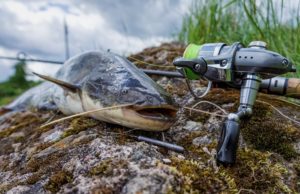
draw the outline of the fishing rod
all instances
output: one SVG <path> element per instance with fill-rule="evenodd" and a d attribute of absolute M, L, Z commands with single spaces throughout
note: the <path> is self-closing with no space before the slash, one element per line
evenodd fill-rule
<path fill-rule="evenodd" d="M 48 60 L 40 59 L 36 59 L 26 58 L 26 54 L 24 53 L 18 53 L 17 57 L 16 57 L 0 56 L 0 59 L 8 60 L 21 61 L 37 62 L 47 63 L 54 64 L 62 64 L 65 62 L 60 61 Z"/>
<path fill-rule="evenodd" d="M 260 92 L 278 95 L 292 97 L 296 98 L 300 98 L 300 79 L 296 78 L 274 77 L 275 78 L 267 79 L 263 79 L 260 85 Z M 55 64 L 62 64 L 65 62 L 63 61 L 50 60 L 42 59 L 38 59 L 28 58 L 26 53 L 22 52 L 21 52 L 17 54 L 17 57 L 0 56 L 0 59 L 9 60 L 31 62 L 37 62 Z M 177 71 L 168 71 L 160 70 L 144 69 L 140 68 L 145 74 L 150 75 L 163 76 L 171 78 L 185 78 L 185 76 L 181 73 Z M 224 83 L 225 82 L 219 82 L 215 80 L 212 81 L 219 87 L 225 87 L 240 88 L 240 85 Z M 188 85 L 190 89 L 191 89 L 190 85 Z M 192 91 L 190 92 L 194 94 Z"/>
<path fill-rule="evenodd" d="M 260 85 L 260 92 L 278 95 L 292 97 L 296 98 L 300 98 L 300 87 L 298 87 L 300 84 L 300 79 L 296 78 L 274 77 L 276 78 L 268 79 L 264 79 Z M 63 61 L 50 60 L 42 59 L 38 59 L 28 58 L 28 55 L 24 52 L 19 52 L 16 57 L 0 56 L 0 59 L 30 62 L 37 62 L 55 64 L 62 64 L 65 62 Z M 177 71 L 168 71 L 160 70 L 144 69 L 140 68 L 143 72 L 149 75 L 163 76 L 171 78 L 185 78 L 183 74 Z M 219 87 L 228 87 L 239 88 L 239 85 L 220 82 L 213 80 L 214 83 Z M 190 90 L 191 89 L 190 85 L 188 85 Z M 191 91 L 192 95 L 193 94 L 195 93 Z"/>

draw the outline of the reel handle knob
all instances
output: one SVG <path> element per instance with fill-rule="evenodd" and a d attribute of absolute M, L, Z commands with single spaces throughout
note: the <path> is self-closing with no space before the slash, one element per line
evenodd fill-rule
<path fill-rule="evenodd" d="M 201 57 L 193 59 L 186 59 L 182 57 L 181 57 L 174 59 L 173 64 L 177 67 L 188 68 L 192 70 L 194 72 L 198 74 L 203 75 L 207 72 L 207 64 L 205 60 Z"/>
<path fill-rule="evenodd" d="M 240 131 L 240 127 L 238 121 L 232 119 L 228 119 L 224 124 L 221 133 L 218 143 L 216 159 L 217 159 L 217 163 L 221 164 L 226 165 L 234 164 L 236 159 L 236 153 L 238 146 L 239 135 Z"/>

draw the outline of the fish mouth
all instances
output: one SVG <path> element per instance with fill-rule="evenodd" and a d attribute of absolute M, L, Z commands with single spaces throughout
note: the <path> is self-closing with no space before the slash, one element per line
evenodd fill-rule
<path fill-rule="evenodd" d="M 168 121 L 172 122 L 175 121 L 176 117 L 176 112 L 177 114 L 178 109 L 173 106 L 169 105 L 148 106 L 141 106 L 133 105 L 132 108 L 136 113 L 137 114 L 142 117 L 148 119 L 163 121 Z"/>
<path fill-rule="evenodd" d="M 176 119 L 176 114 L 178 109 L 171 105 L 162 105 L 152 106 L 136 105 L 132 105 L 132 106 L 124 108 L 123 109 L 123 125 L 134 128 L 149 131 L 163 131 L 168 129 L 175 123 Z"/>

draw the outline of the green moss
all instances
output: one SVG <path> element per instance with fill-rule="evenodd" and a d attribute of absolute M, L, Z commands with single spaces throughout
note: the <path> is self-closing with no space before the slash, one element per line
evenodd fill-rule
<path fill-rule="evenodd" d="M 29 160 L 26 165 L 25 171 L 28 172 L 36 172 L 40 167 L 40 165 L 39 160 L 38 160 L 34 158 L 33 158 Z"/>
<path fill-rule="evenodd" d="M 236 184 L 238 188 L 250 189 L 258 193 L 284 193 L 286 192 L 291 193 L 292 191 L 289 187 L 283 180 L 286 180 L 290 175 L 287 168 L 286 168 L 280 163 L 271 159 L 271 154 L 267 152 L 266 153 L 258 151 L 251 149 L 238 150 L 237 161 L 235 166 L 228 168 L 222 168 L 222 171 L 227 174 L 234 179 Z"/>
<path fill-rule="evenodd" d="M 0 184 L 0 194 L 4 194 L 5 193 L 11 188 L 12 188 L 10 185 L 6 184 Z"/>
<path fill-rule="evenodd" d="M 117 128 L 116 130 L 119 135 L 115 136 L 116 140 L 116 142 L 120 145 L 125 145 L 129 140 L 128 134 L 124 131 L 124 128 Z"/>
<path fill-rule="evenodd" d="M 36 148 L 36 152 L 43 150 L 49 147 L 55 143 L 53 142 L 42 142 L 44 143 L 40 143 Z"/>
<path fill-rule="evenodd" d="M 202 131 L 195 131 L 188 134 L 184 137 L 178 142 L 177 143 L 185 148 L 186 152 L 185 156 L 191 159 L 197 159 L 200 157 L 203 159 L 209 159 L 210 156 L 205 152 L 204 152 L 202 148 L 193 144 L 192 142 L 195 138 L 207 135 L 210 132 Z M 214 141 L 209 144 L 208 144 L 205 146 L 209 149 L 215 149 L 217 145 L 217 141 Z"/>
<path fill-rule="evenodd" d="M 101 162 L 90 170 L 90 175 L 112 175 L 113 171 L 112 164 L 111 166 L 112 160 L 105 160 Z"/>
<path fill-rule="evenodd" d="M 37 117 L 25 117 L 24 119 L 23 117 L 21 121 L 15 121 L 15 124 L 13 124 L 8 128 L 1 131 L 0 132 L 0 138 L 3 138 L 7 137 L 13 133 L 16 132 L 24 127 L 25 127 L 39 120 Z"/>
<path fill-rule="evenodd" d="M 192 160 L 180 160 L 176 158 L 172 158 L 172 164 L 180 174 L 179 174 L 184 180 L 181 186 L 183 187 L 183 193 L 207 193 L 205 192 L 218 193 L 223 191 L 232 192 L 237 192 L 236 186 L 233 180 L 229 177 L 222 173 L 216 171 L 210 166 L 206 166 L 196 161 Z"/>
<path fill-rule="evenodd" d="M 225 89 L 213 88 L 203 99 L 203 100 L 207 100 L 217 104 L 220 105 L 228 104 L 231 103 L 235 103 L 239 101 L 240 95 L 239 91 L 232 89 Z M 230 111 L 236 111 L 236 109 L 230 109 L 232 110 L 227 110 Z M 211 106 L 209 104 L 208 106 L 213 108 L 215 108 Z"/>
<path fill-rule="evenodd" d="M 294 166 L 295 170 L 296 170 L 297 176 L 300 176 L 300 160 L 299 160 L 295 162 L 293 166 Z M 300 183 L 300 178 L 299 181 Z M 300 186 L 300 185 L 299 184 L 299 186 Z"/>
<path fill-rule="evenodd" d="M 253 108 L 253 114 L 251 118 L 243 120 L 241 124 L 241 132 L 246 142 L 254 148 L 260 150 L 272 151 L 281 154 L 284 158 L 289 160 L 298 156 L 291 143 L 296 141 L 300 136 L 300 132 L 297 128 L 284 118 L 276 113 L 270 106 L 259 102 L 256 102 Z M 229 112 L 236 112 L 239 104 L 239 100 L 240 92 L 236 90 L 228 89 L 230 90 L 217 89 L 213 89 L 204 99 L 219 104 L 235 103 L 235 105 L 227 110 Z M 266 95 L 260 95 L 259 100 L 260 99 L 278 107 L 285 107 L 290 105 L 279 100 L 275 100 Z M 212 111 L 209 106 L 203 108 L 206 110 Z M 192 118 L 196 118 L 195 114 Z M 200 120 L 202 119 L 200 116 Z"/>
<path fill-rule="evenodd" d="M 255 148 L 260 150 L 264 150 L 273 151 L 282 155 L 285 159 L 289 159 L 294 158 L 298 155 L 291 144 L 293 142 L 297 140 L 300 136 L 299 130 L 281 117 L 277 117 L 274 113 L 270 106 L 263 104 L 257 103 L 254 108 L 253 116 L 249 119 L 245 121 L 241 124 L 241 128 L 243 136 L 246 142 L 251 144 Z"/>
<path fill-rule="evenodd" d="M 62 138 L 64 138 L 71 135 L 76 134 L 89 128 L 97 126 L 99 123 L 99 121 L 95 120 L 95 119 L 83 117 L 79 117 L 72 120 L 68 129 L 69 130 L 66 130 L 62 136 Z"/>
<path fill-rule="evenodd" d="M 8 171 L 8 167 L 10 163 L 11 162 L 7 159 L 3 159 L 0 163 L 0 170 L 1 172 Z"/>
<path fill-rule="evenodd" d="M 203 114 L 198 116 L 195 118 L 195 121 L 202 123 L 205 123 L 210 117 L 211 116 L 207 114 Z"/>
<path fill-rule="evenodd" d="M 113 174 L 114 169 L 122 169 L 127 168 L 128 164 L 128 162 L 124 160 L 106 159 L 99 163 L 90 170 L 90 176 L 100 175 L 103 176 L 112 176 Z"/>
<path fill-rule="evenodd" d="M 218 105 L 221 105 L 233 103 L 236 105 L 227 109 L 228 112 L 234 112 L 237 110 L 237 106 L 239 99 L 239 92 L 235 90 L 231 89 L 225 90 L 226 89 L 213 88 L 203 99 L 203 100 L 212 102 Z M 200 114 L 197 112 L 192 111 L 190 115 L 190 111 L 186 110 L 186 117 L 190 119 L 199 122 L 204 123 L 212 116 L 208 114 Z M 199 104 L 196 108 L 207 111 L 211 112 L 215 112 L 216 110 L 215 106 L 205 103 L 201 104 Z M 190 105 L 190 107 L 196 104 L 198 102 L 197 100 L 194 104 Z"/>
<path fill-rule="evenodd" d="M 12 181 L 8 183 L 4 183 L 0 182 L 0 194 L 3 194 L 8 193 L 6 192 L 13 188 L 20 185 L 21 185 L 25 184 L 19 180 L 14 180 L 16 181 Z"/>
<path fill-rule="evenodd" d="M 14 141 L 15 143 L 22 142 L 26 139 L 25 138 L 24 136 L 19 136 L 15 138 Z"/>
<path fill-rule="evenodd" d="M 72 182 L 73 178 L 71 174 L 64 171 L 60 171 L 58 172 L 57 172 L 51 176 L 48 182 L 44 187 L 46 189 L 52 192 L 57 192 L 59 191 L 61 186 L 68 183 Z"/>
<path fill-rule="evenodd" d="M 34 184 L 40 180 L 41 180 L 41 173 L 35 173 L 33 174 L 26 179 L 26 183 L 28 184 L 32 184 L 30 185 Z"/>
<path fill-rule="evenodd" d="M 299 160 L 294 161 L 293 166 L 296 172 L 297 177 L 296 178 L 296 190 L 299 194 L 300 192 L 300 158 L 297 159 Z"/>
<path fill-rule="evenodd" d="M 65 155 L 66 157 L 66 152 L 57 152 L 53 153 L 48 155 L 48 156 L 41 158 L 36 158 L 34 157 L 29 160 L 26 165 L 24 169 L 24 173 L 34 172 L 41 171 L 45 174 L 55 171 L 60 170 L 62 162 L 64 158 Z"/>
<path fill-rule="evenodd" d="M 172 158 L 172 165 L 177 173 L 177 174 L 183 181 L 181 185 L 183 192 L 192 193 L 204 193 L 208 192 L 215 193 L 236 193 L 246 191 L 257 193 L 291 193 L 296 191 L 296 185 L 290 185 L 291 182 L 295 182 L 297 178 L 295 177 L 291 178 L 291 175 L 288 169 L 278 160 L 268 152 L 262 152 L 252 149 L 243 149 L 238 151 L 238 156 L 236 165 L 227 168 L 222 166 L 217 169 L 210 165 L 205 164 L 203 159 L 197 160 L 188 159 L 182 160 L 175 157 Z M 289 179 L 289 183 L 285 182 Z"/>

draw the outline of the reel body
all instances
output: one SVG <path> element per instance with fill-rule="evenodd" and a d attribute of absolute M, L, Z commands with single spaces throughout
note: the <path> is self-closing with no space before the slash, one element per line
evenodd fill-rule
<path fill-rule="evenodd" d="M 186 49 L 183 56 L 175 59 L 173 63 L 177 68 L 179 72 L 183 74 L 188 80 L 194 80 L 204 78 L 210 81 L 217 82 L 224 82 L 235 86 L 241 88 L 240 101 L 240 105 L 237 112 L 229 114 L 226 121 L 224 123 L 219 140 L 217 150 L 217 162 L 225 165 L 235 163 L 236 157 L 236 151 L 238 146 L 239 132 L 239 124 L 240 120 L 251 116 L 252 112 L 252 108 L 255 102 L 257 94 L 263 79 L 269 79 L 282 74 L 290 72 L 295 72 L 296 70 L 292 63 L 289 60 L 277 53 L 266 49 L 266 43 L 259 41 L 254 41 L 249 44 L 248 48 L 244 48 L 242 44 L 237 42 L 229 46 L 223 43 L 213 43 L 200 45 L 190 44 Z M 280 87 L 275 84 L 274 87 Z"/>

